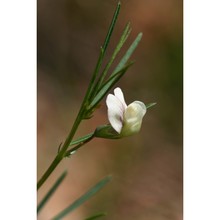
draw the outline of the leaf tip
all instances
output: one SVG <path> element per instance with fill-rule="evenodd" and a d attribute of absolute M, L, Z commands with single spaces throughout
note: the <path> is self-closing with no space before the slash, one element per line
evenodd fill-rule
<path fill-rule="evenodd" d="M 111 179 L 112 181 L 113 176 L 110 174 L 106 176 L 106 179 L 110 181 Z"/>
<path fill-rule="evenodd" d="M 67 170 L 64 170 L 63 175 L 66 176 L 68 172 Z"/>
<path fill-rule="evenodd" d="M 156 105 L 158 103 L 154 102 L 156 103 L 152 103 L 146 104 L 146 109 L 150 108 Z"/>
<path fill-rule="evenodd" d="M 138 35 L 139 38 L 141 39 L 143 35 L 143 33 L 141 31 Z"/>

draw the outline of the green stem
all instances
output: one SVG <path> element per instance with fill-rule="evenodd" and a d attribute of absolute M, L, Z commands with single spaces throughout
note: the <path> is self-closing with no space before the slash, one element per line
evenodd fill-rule
<path fill-rule="evenodd" d="M 84 105 L 84 101 L 83 103 L 77 117 L 69 134 L 65 141 L 65 142 L 62 148 L 57 155 L 51 164 L 41 178 L 38 182 L 37 185 L 37 190 L 39 189 L 48 178 L 57 166 L 65 156 L 65 153 L 70 144 L 75 133 L 83 117 L 82 117 L 84 112 L 83 109 Z"/>
<path fill-rule="evenodd" d="M 56 167 L 58 165 L 62 159 L 59 154 L 58 154 L 53 161 L 49 167 L 39 181 L 38 180 L 37 187 L 37 191 L 47 179 Z"/>
<path fill-rule="evenodd" d="M 104 43 L 103 48 L 101 48 L 101 50 L 99 58 L 95 69 L 93 75 L 86 93 L 83 101 L 76 119 L 70 132 L 63 145 L 63 146 L 51 164 L 38 182 L 37 185 L 37 189 L 39 189 L 48 178 L 57 166 L 62 160 L 66 155 L 67 150 L 73 138 L 80 123 L 86 116 L 90 116 L 89 113 L 88 107 L 89 103 L 88 104 L 89 98 L 94 88 L 95 81 L 100 68 L 108 45 L 118 16 L 120 9 L 121 3 L 119 2 L 116 9 L 111 23 L 106 37 Z M 77 149 L 83 145 L 79 145 L 81 146 L 77 146 L 74 148 L 78 147 Z M 91 139 L 87 139 L 90 140 L 94 137 L 92 135 Z"/>
<path fill-rule="evenodd" d="M 79 112 L 71 130 L 63 145 L 63 146 L 53 161 L 49 167 L 38 182 L 37 185 L 37 190 L 39 189 L 51 174 L 53 171 L 61 161 L 66 155 L 65 154 L 73 138 L 80 123 L 84 118 L 85 114 L 87 114 L 87 106 L 88 96 L 90 92 L 90 89 L 91 83 L 88 88 L 85 96 L 80 108 Z"/>

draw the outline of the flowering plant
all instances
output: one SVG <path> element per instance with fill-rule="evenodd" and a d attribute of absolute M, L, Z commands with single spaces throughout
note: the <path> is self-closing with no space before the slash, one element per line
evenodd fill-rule
<path fill-rule="evenodd" d="M 131 32 L 130 23 L 128 23 L 125 27 L 121 37 L 111 57 L 100 74 L 100 71 L 107 48 L 116 23 L 117 18 L 119 13 L 121 4 L 118 3 L 111 23 L 103 45 L 101 48 L 97 63 L 84 98 L 78 113 L 70 131 L 64 142 L 59 145 L 57 154 L 51 164 L 37 183 L 37 189 L 40 189 L 41 187 L 64 158 L 69 157 L 76 152 L 80 148 L 95 137 L 114 139 L 132 135 L 139 132 L 142 122 L 143 117 L 149 107 L 153 106 L 156 103 L 153 103 L 146 105 L 143 102 L 135 101 L 128 105 L 125 102 L 123 93 L 119 87 L 114 90 L 114 95 L 108 93 L 125 73 L 133 63 L 129 60 L 141 39 L 143 33 L 139 33 L 118 64 L 108 78 L 107 75 L 112 64 Z M 108 94 L 106 101 L 108 109 L 108 117 L 110 124 L 100 126 L 93 132 L 73 141 L 76 132 L 81 122 L 86 119 L 90 119 L 93 115 L 98 105 L 107 94 Z M 90 189 L 61 212 L 56 215 L 53 219 L 61 219 L 87 200 L 96 193 L 111 180 L 111 176 L 107 176 Z M 57 180 L 42 200 L 38 205 L 37 209 L 38 213 L 44 206 L 48 200 L 62 182 L 68 172 L 66 170 Z M 105 214 L 98 214 L 87 219 L 95 219 Z"/>

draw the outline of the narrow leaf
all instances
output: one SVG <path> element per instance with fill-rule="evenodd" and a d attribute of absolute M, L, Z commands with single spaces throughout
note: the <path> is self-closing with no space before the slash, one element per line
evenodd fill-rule
<path fill-rule="evenodd" d="M 99 71 L 102 64 L 102 63 L 104 56 L 104 51 L 102 47 L 101 47 L 99 56 L 95 69 L 93 73 L 92 78 L 90 81 L 90 83 L 85 97 L 86 101 L 88 97 L 89 98 L 92 92 L 95 85 L 95 81 L 97 77 Z"/>
<path fill-rule="evenodd" d="M 52 219 L 55 220 L 59 220 L 61 219 L 68 214 L 77 208 L 93 196 L 101 189 L 110 181 L 112 177 L 110 176 L 108 176 L 106 177 L 100 181 L 94 186 L 83 195 L 75 201 L 69 206 L 61 212 L 56 216 Z"/>
<path fill-rule="evenodd" d="M 91 133 L 86 135 L 82 137 L 81 137 L 78 139 L 71 142 L 69 146 L 76 145 L 84 142 L 88 140 L 92 137 L 94 133 Z"/>
<path fill-rule="evenodd" d="M 103 71 L 103 72 L 100 77 L 97 83 L 97 88 L 98 90 L 103 81 L 106 76 L 107 73 L 112 64 L 120 50 L 126 41 L 131 31 L 130 24 L 131 23 L 128 23 L 125 28 L 119 41 L 109 61 Z"/>
<path fill-rule="evenodd" d="M 62 182 L 66 176 L 67 175 L 67 171 L 64 171 L 54 184 L 42 200 L 37 207 L 37 213 L 43 208 L 46 203 L 50 198 L 56 190 L 58 187 Z"/>
<path fill-rule="evenodd" d="M 93 73 L 92 78 L 90 82 L 89 86 L 84 99 L 85 101 L 86 102 L 91 96 L 93 92 L 95 85 L 95 81 L 101 67 L 104 56 L 107 48 L 110 41 L 111 36 L 115 26 L 118 16 L 118 15 L 120 11 L 121 3 L 119 2 L 114 13 L 112 20 L 110 25 L 104 42 L 103 47 L 101 47 L 101 50 L 99 56 L 98 61 L 96 65 L 95 69 Z"/>
<path fill-rule="evenodd" d="M 94 108 L 106 94 L 113 86 L 124 74 L 128 68 L 127 65 L 126 65 L 131 56 L 138 45 L 142 37 L 142 33 L 139 33 L 138 35 L 129 48 L 117 66 L 111 75 L 106 83 L 102 85 L 102 86 L 90 105 L 89 108 L 90 109 Z"/>
<path fill-rule="evenodd" d="M 129 48 L 119 63 L 116 67 L 112 74 L 114 75 L 115 74 L 122 68 L 123 68 L 126 63 L 127 63 L 134 51 L 138 45 L 141 39 L 143 34 L 141 33 L 140 32 Z"/>
<path fill-rule="evenodd" d="M 114 74 L 114 75 L 110 77 L 108 81 L 102 86 L 97 94 L 90 105 L 89 108 L 90 109 L 94 108 L 101 100 L 109 91 L 115 84 L 115 83 L 119 81 L 120 78 L 124 75 L 127 70 L 133 63 L 132 61 L 131 63 L 130 63 L 123 68 L 118 72 Z"/>
<path fill-rule="evenodd" d="M 120 11 L 121 4 L 119 1 L 118 4 L 114 13 L 109 29 L 103 45 L 104 54 L 106 50 L 108 45 L 113 31 L 118 17 L 118 15 Z"/>
<path fill-rule="evenodd" d="M 93 220 L 101 217 L 106 216 L 106 213 L 101 213 L 97 214 L 85 219 L 86 220 Z"/>
<path fill-rule="evenodd" d="M 150 108 L 157 104 L 158 103 L 150 103 L 145 105 L 147 110 L 149 108 Z"/>
<path fill-rule="evenodd" d="M 66 157 L 70 157 L 68 156 L 72 155 L 80 148 L 85 144 L 90 141 L 95 137 L 95 132 L 91 133 L 77 140 L 73 142 L 70 142 L 76 145 L 72 148 L 66 151 L 64 156 Z M 70 144 L 69 146 L 71 146 Z"/>

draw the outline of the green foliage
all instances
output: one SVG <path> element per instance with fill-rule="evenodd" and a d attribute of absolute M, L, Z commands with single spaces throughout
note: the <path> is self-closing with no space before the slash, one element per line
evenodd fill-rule
<path fill-rule="evenodd" d="M 156 105 L 158 103 L 148 103 L 150 104 L 146 104 L 146 109 L 150 108 Z"/>
<path fill-rule="evenodd" d="M 109 78 L 109 80 L 101 86 L 101 89 L 97 91 L 97 95 L 95 97 L 92 101 L 89 107 L 89 109 L 92 109 L 96 107 L 103 98 L 109 91 L 119 80 L 126 72 L 127 70 L 133 63 L 131 63 L 129 64 L 123 68 L 113 76 Z"/>
<path fill-rule="evenodd" d="M 76 140 L 72 141 L 71 142 L 69 146 L 75 145 L 86 142 L 88 140 L 93 136 L 93 133 L 91 133 L 86 135 L 82 137 L 81 137 Z"/>
<path fill-rule="evenodd" d="M 106 177 L 100 181 L 94 186 L 90 189 L 88 191 L 75 201 L 69 206 L 61 212 L 58 215 L 53 218 L 53 220 L 59 220 L 61 219 L 71 212 L 77 208 L 93 196 L 105 186 L 112 178 L 111 176 L 108 176 Z"/>
<path fill-rule="evenodd" d="M 110 41 L 111 36 L 115 26 L 120 10 L 121 6 L 121 4 L 122 3 L 118 2 L 116 9 L 114 13 L 113 18 L 109 27 L 109 29 L 103 45 L 103 46 L 104 54 Z"/>
<path fill-rule="evenodd" d="M 129 48 L 126 52 L 124 56 L 122 58 L 119 63 L 116 67 L 112 74 L 114 75 L 115 74 L 127 63 L 134 51 L 138 45 L 141 39 L 143 34 L 141 33 L 139 33 Z"/>
<path fill-rule="evenodd" d="M 57 189 L 62 182 L 66 176 L 67 175 L 67 171 L 64 171 L 54 184 L 42 200 L 39 204 L 37 208 L 37 212 L 41 212 L 40 211 L 51 197 L 53 194 Z"/>
<path fill-rule="evenodd" d="M 131 23 L 128 23 L 125 28 L 121 37 L 112 55 L 109 61 L 105 67 L 102 73 L 99 78 L 97 83 L 96 83 L 94 91 L 98 90 L 99 88 L 100 90 L 100 87 L 108 72 L 108 71 L 116 57 L 122 47 L 126 41 L 131 31 L 130 24 Z"/>

